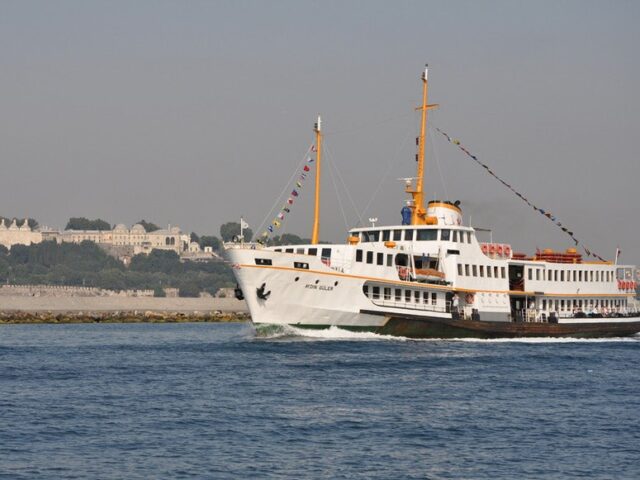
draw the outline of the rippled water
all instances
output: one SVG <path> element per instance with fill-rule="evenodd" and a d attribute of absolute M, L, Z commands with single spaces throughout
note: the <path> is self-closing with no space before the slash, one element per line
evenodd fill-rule
<path fill-rule="evenodd" d="M 247 324 L 93 324 L 77 325 L 0 326 L 0 478 L 380 478 L 470 478 L 640 478 L 640 338 L 611 340 L 441 341 L 415 341 L 333 330 L 305 333 L 290 329 L 257 333 Z"/>

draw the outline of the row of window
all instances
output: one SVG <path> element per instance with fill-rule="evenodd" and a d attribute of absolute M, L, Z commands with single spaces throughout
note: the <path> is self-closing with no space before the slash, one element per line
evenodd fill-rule
<path fill-rule="evenodd" d="M 503 266 L 478 265 L 462 264 L 458 264 L 457 267 L 459 276 L 475 277 L 498 278 L 506 279 L 506 268 Z"/>
<path fill-rule="evenodd" d="M 415 290 L 397 288 L 373 286 L 371 288 L 367 285 L 363 285 L 363 293 L 369 298 L 376 300 L 381 298 L 388 301 L 394 300 L 396 302 L 407 302 L 427 304 L 436 305 L 438 296 L 436 292 L 431 292 Z"/>
<path fill-rule="evenodd" d="M 281 252 L 301 254 L 305 254 L 313 256 L 318 256 L 318 248 L 313 247 L 307 248 L 299 247 L 301 248 L 285 248 L 287 249 L 277 248 L 273 250 L 276 252 Z M 331 258 L 331 248 L 322 248 L 320 251 L 321 257 L 326 258 Z"/>
<path fill-rule="evenodd" d="M 585 300 L 581 299 L 565 300 L 551 300 L 542 299 L 541 308 L 544 311 L 554 311 L 558 312 L 573 311 L 577 309 L 591 309 L 596 308 L 600 309 L 605 308 L 609 309 L 614 308 L 627 308 L 627 299 L 595 299 Z"/>
<path fill-rule="evenodd" d="M 370 251 L 364 252 L 360 249 L 356 249 L 356 262 L 362 262 L 366 259 L 366 263 L 370 264 L 374 264 L 374 260 L 376 265 L 385 265 L 385 254 L 381 252 L 376 252 Z M 393 263 L 393 254 L 386 254 L 386 266 L 392 267 Z"/>
<path fill-rule="evenodd" d="M 564 270 L 552 269 L 548 270 L 540 268 L 529 267 L 527 276 L 528 280 L 544 281 L 577 282 L 609 282 L 613 281 L 614 272 L 609 270 L 605 271 L 599 270 Z"/>
<path fill-rule="evenodd" d="M 472 232 L 446 229 L 416 229 L 388 230 L 353 232 L 360 237 L 361 242 L 398 241 L 446 241 L 471 244 Z"/>

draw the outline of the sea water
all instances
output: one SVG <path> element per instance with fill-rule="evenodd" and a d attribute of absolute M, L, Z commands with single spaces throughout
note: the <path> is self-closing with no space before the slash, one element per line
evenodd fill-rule
<path fill-rule="evenodd" d="M 291 478 L 443 479 L 548 478 L 640 478 L 640 338 L 603 340 L 423 341 L 348 332 L 336 328 L 307 332 L 290 328 L 254 330 L 249 324 L 91 324 L 83 325 L 4 325 L 0 327 L 0 479 Z"/>

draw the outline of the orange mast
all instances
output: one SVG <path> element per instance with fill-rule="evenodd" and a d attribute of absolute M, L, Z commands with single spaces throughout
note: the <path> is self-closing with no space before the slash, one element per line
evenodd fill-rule
<path fill-rule="evenodd" d="M 320 216 L 320 191 L 321 169 L 322 138 L 321 127 L 321 117 L 318 116 L 317 121 L 314 127 L 314 131 L 316 134 L 316 167 L 315 190 L 315 197 L 314 220 L 311 241 L 312 244 L 318 244 L 319 240 Z"/>
<path fill-rule="evenodd" d="M 406 192 L 412 194 L 413 203 L 410 207 L 412 211 L 412 225 L 429 224 L 433 224 L 437 220 L 427 217 L 424 205 L 424 194 L 423 190 L 424 176 L 425 146 L 425 136 L 427 124 L 427 111 L 438 107 L 437 104 L 427 105 L 428 93 L 428 65 L 426 65 L 422 76 L 423 84 L 423 93 L 422 106 L 415 109 L 421 111 L 421 124 L 420 135 L 418 138 L 418 161 L 416 183 L 415 189 L 411 190 L 411 185 L 407 185 Z"/>

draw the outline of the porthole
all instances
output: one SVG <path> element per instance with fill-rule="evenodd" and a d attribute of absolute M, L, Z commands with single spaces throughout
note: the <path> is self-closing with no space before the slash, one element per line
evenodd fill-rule
<path fill-rule="evenodd" d="M 297 282 L 299 279 L 299 277 L 295 277 L 294 281 Z"/>
<path fill-rule="evenodd" d="M 335 281 L 334 284 L 334 286 L 338 286 L 338 281 Z"/>
<path fill-rule="evenodd" d="M 316 280 L 315 283 L 316 285 L 319 284 L 319 280 Z"/>

